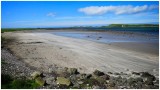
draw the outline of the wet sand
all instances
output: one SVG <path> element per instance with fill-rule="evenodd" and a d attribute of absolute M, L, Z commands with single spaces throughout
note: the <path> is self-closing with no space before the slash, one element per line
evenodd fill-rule
<path fill-rule="evenodd" d="M 20 57 L 23 61 L 30 65 L 40 69 L 46 72 L 47 72 L 49 67 L 53 65 L 55 65 L 63 67 L 71 67 L 78 68 L 80 72 L 90 73 L 94 71 L 96 69 L 100 70 L 104 72 L 126 72 L 137 71 L 139 72 L 146 71 L 158 76 L 159 62 L 158 49 L 149 45 L 153 45 L 148 43 L 143 44 L 135 43 L 119 43 L 107 44 L 101 43 L 85 40 L 59 36 L 47 33 L 30 33 L 16 32 L 14 33 L 3 33 L 3 35 L 2 36 L 10 38 L 15 38 L 17 39 L 13 44 L 9 46 L 16 56 Z"/>

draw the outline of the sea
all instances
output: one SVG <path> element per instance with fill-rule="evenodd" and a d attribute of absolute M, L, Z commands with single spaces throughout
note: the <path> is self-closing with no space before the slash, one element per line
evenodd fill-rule
<path fill-rule="evenodd" d="M 62 32 L 53 32 L 51 33 L 57 35 L 62 36 L 69 37 L 73 38 L 89 40 L 97 42 L 106 43 L 123 42 L 146 42 L 159 43 L 159 27 L 137 27 L 133 28 L 83 28 L 83 29 L 79 31 L 80 30 L 76 31 L 77 30 L 73 31 L 65 31 L 65 30 Z"/>

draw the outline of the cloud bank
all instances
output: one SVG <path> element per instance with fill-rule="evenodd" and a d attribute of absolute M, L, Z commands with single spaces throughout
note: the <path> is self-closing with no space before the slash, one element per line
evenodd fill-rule
<path fill-rule="evenodd" d="M 115 6 L 109 5 L 111 6 L 91 6 L 78 9 L 79 12 L 82 12 L 88 15 L 100 15 L 105 14 L 111 12 L 117 15 L 124 14 L 131 14 L 143 12 L 148 10 L 152 10 L 158 8 L 158 6 L 157 5 L 153 5 L 147 6 L 149 5 L 137 6 L 127 5 L 119 6 Z"/>

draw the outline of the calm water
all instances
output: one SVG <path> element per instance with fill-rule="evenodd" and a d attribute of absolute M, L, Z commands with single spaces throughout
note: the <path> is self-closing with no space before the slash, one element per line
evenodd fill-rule
<path fill-rule="evenodd" d="M 106 43 L 119 42 L 153 42 L 158 43 L 159 41 L 159 37 L 158 28 L 151 28 L 147 30 L 147 28 L 136 28 L 120 29 L 117 28 L 113 29 L 114 32 L 118 31 L 123 33 L 119 34 L 113 34 L 105 32 L 91 32 L 93 31 L 87 32 L 53 32 L 52 34 L 63 36 L 75 38 L 89 40 L 93 41 Z M 128 32 L 131 34 L 126 34 Z"/>

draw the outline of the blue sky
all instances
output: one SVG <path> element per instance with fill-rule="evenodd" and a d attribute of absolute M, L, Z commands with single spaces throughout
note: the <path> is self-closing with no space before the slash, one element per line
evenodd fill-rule
<path fill-rule="evenodd" d="M 76 2 L 70 1 L 63 1 L 59 2 L 53 1 L 24 1 L 2 1 L 1 5 L 2 11 L 1 10 L 2 24 L 2 28 L 19 28 L 24 27 L 22 28 L 29 27 L 59 27 L 74 26 L 103 25 L 121 23 L 149 23 L 159 23 L 159 11 L 158 7 L 159 3 L 158 1 L 129 1 L 90 1 L 74 1 Z"/>

